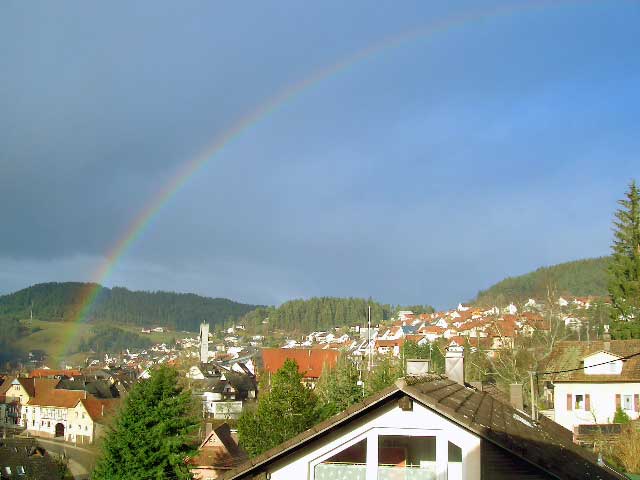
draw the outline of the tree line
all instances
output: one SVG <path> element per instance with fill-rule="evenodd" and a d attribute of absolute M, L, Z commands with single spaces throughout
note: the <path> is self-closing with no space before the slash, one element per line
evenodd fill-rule
<path fill-rule="evenodd" d="M 327 330 L 335 326 L 367 325 L 369 306 L 371 310 L 371 321 L 373 325 L 389 319 L 399 310 L 410 309 L 416 313 L 433 312 L 433 307 L 426 305 L 417 305 L 409 307 L 394 306 L 377 302 L 370 299 L 358 298 L 314 297 L 306 300 L 300 299 L 288 301 L 277 307 L 268 307 L 258 308 L 245 315 L 240 321 L 249 326 L 256 326 L 265 323 L 270 330 L 294 330 L 306 332 Z"/>
<path fill-rule="evenodd" d="M 541 299 L 545 298 L 548 285 L 552 283 L 558 295 L 577 296 L 606 296 L 608 292 L 608 276 L 607 272 L 612 260 L 611 257 L 599 257 L 568 262 L 548 267 L 542 267 L 530 273 L 514 277 L 509 277 L 486 289 L 479 292 L 475 302 L 482 305 L 503 305 L 510 302 L 523 302 L 530 298 Z"/>
<path fill-rule="evenodd" d="M 108 288 L 96 284 L 77 282 L 51 283 L 38 284 L 0 298 L 0 318 L 29 318 L 32 313 L 35 318 L 48 321 L 70 321 L 76 319 L 83 306 L 88 294 L 96 290 L 95 300 L 86 315 L 89 321 L 128 324 L 139 326 L 164 326 L 175 330 L 198 331 L 200 322 L 207 321 L 213 325 L 219 325 L 241 317 L 257 307 L 256 305 L 244 304 L 221 298 L 211 298 L 188 293 L 132 291 L 121 287 Z"/>

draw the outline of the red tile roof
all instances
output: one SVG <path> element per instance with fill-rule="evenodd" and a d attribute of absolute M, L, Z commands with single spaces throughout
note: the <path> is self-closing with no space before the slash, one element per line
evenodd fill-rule
<path fill-rule="evenodd" d="M 113 411 L 120 403 L 119 399 L 98 399 L 91 395 L 87 395 L 87 398 L 80 400 L 94 422 L 101 423 L 103 419 Z"/>
<path fill-rule="evenodd" d="M 262 353 L 263 363 L 265 371 L 272 373 L 276 373 L 284 364 L 287 359 L 291 359 L 297 362 L 299 372 L 307 378 L 319 378 L 325 365 L 331 368 L 335 365 L 340 354 L 338 350 L 320 349 L 303 349 L 297 348 L 293 349 L 271 348 L 263 348 Z"/>
<path fill-rule="evenodd" d="M 72 408 L 76 406 L 80 400 L 84 399 L 87 394 L 85 391 L 77 391 L 57 389 L 52 389 L 41 391 L 36 391 L 36 395 L 28 400 L 27 405 L 45 406 L 65 408 Z"/>
<path fill-rule="evenodd" d="M 46 369 L 36 369 L 31 372 L 31 377 L 36 378 L 45 378 L 62 377 L 62 376 L 71 378 L 72 377 L 76 377 L 81 375 L 81 372 L 79 370 L 71 369 L 60 370 Z"/>

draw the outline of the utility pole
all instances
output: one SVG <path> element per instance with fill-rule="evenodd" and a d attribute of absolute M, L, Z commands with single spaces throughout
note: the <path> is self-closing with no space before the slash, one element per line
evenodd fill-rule
<path fill-rule="evenodd" d="M 533 420 L 537 420 L 536 413 L 536 403 L 535 399 L 534 382 L 534 373 L 536 372 L 530 371 L 529 372 L 530 377 L 531 399 L 531 417 Z"/>

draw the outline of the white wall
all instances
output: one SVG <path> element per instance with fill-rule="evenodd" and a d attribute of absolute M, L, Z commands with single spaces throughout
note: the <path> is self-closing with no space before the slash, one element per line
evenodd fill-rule
<path fill-rule="evenodd" d="M 584 359 L 584 373 L 589 375 L 606 374 L 621 374 L 623 364 L 622 360 L 614 361 L 619 357 L 603 351 L 604 352 L 598 352 L 589 356 Z M 604 363 L 606 362 L 612 362 L 610 363 Z"/>
<path fill-rule="evenodd" d="M 611 423 L 615 414 L 616 404 L 616 394 L 632 395 L 632 408 L 624 411 L 633 419 L 638 419 L 638 414 L 633 409 L 633 394 L 640 394 L 640 383 L 555 383 L 554 394 L 554 407 L 555 421 L 571 431 L 574 426 L 582 424 Z M 567 411 L 567 394 L 575 395 L 577 394 L 590 395 L 590 411 L 583 409 L 575 410 L 575 402 L 572 406 L 573 410 Z"/>
<path fill-rule="evenodd" d="M 411 435 L 436 436 L 438 480 L 446 480 L 447 464 L 447 442 L 450 441 L 461 448 L 463 457 L 462 476 L 465 480 L 480 480 L 480 438 L 465 430 L 434 412 L 414 401 L 412 411 L 404 411 L 399 408 L 396 401 L 390 401 L 388 404 L 372 412 L 364 418 L 351 422 L 344 427 L 337 429 L 322 439 L 315 441 L 300 451 L 274 463 L 269 470 L 272 480 L 308 479 L 313 480 L 313 465 L 335 454 L 349 443 L 353 444 L 367 437 L 367 480 L 375 480 L 377 473 L 377 457 L 378 435 Z"/>

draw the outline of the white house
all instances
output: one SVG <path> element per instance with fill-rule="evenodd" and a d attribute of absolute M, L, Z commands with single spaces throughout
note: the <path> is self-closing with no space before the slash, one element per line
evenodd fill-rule
<path fill-rule="evenodd" d="M 409 377 L 404 379 L 280 445 L 246 462 L 223 476 L 225 480 L 239 479 L 304 480 L 352 479 L 363 480 L 385 479 L 466 480 L 490 480 L 516 478 L 581 480 L 588 478 L 604 480 L 625 479 L 622 475 L 598 463 L 595 456 L 572 442 L 570 435 L 546 418 L 535 420 L 526 413 L 501 402 L 487 393 L 467 386 L 454 374 L 463 372 L 463 358 L 458 351 L 452 379 L 439 376 Z"/>
<path fill-rule="evenodd" d="M 640 340 L 620 340 L 602 341 L 588 342 L 568 341 L 558 342 L 553 351 L 546 366 L 547 371 L 564 371 L 549 377 L 553 385 L 554 409 L 554 418 L 557 423 L 576 433 L 581 425 L 612 424 L 617 408 L 623 410 L 632 420 L 640 418 L 640 357 L 634 357 L 624 360 L 627 355 L 640 352 Z"/>

